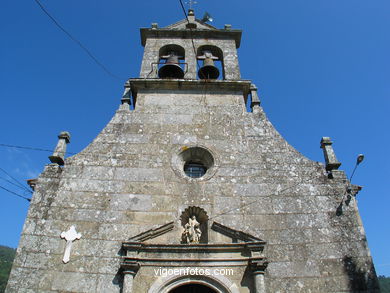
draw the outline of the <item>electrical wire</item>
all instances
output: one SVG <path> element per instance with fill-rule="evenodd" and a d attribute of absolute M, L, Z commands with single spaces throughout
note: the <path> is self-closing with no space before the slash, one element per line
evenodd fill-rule
<path fill-rule="evenodd" d="M 15 145 L 7 144 L 0 143 L 0 146 L 11 148 L 23 149 L 37 151 L 53 153 L 53 150 L 42 148 L 41 148 L 26 146 Z M 114 158 L 118 158 L 114 155 L 123 155 L 123 153 L 115 153 L 112 155 L 108 155 L 97 153 L 93 153 L 89 155 L 97 155 L 101 157 Z M 71 155 L 75 155 L 79 153 L 69 152 L 66 151 L 65 154 Z M 105 143 L 107 144 L 111 144 L 113 143 Z M 104 144 L 105 142 L 100 142 Z"/>
<path fill-rule="evenodd" d="M 246 204 L 242 205 L 238 208 L 231 209 L 224 212 L 216 215 L 210 218 L 211 219 L 221 216 L 235 210 L 240 209 L 244 207 L 248 206 L 255 203 L 259 201 L 261 199 L 257 199 L 257 200 L 250 202 Z M 190 23 L 183 3 L 182 0 L 179 0 L 182 9 L 188 24 Z M 191 38 L 192 45 L 194 52 L 195 56 L 197 55 L 196 52 L 196 50 L 194 42 L 192 35 L 192 29 L 190 26 Z M 279 193 L 290 189 L 301 184 L 301 182 L 298 183 L 292 186 L 286 188 L 276 193 L 279 195 L 281 194 Z M 197 58 L 197 64 L 199 70 L 200 68 L 199 61 Z M 204 80 L 207 81 L 207 79 Z"/>
<path fill-rule="evenodd" d="M 90 58 L 104 71 L 109 75 L 112 77 L 122 81 L 123 79 L 114 74 L 110 71 L 108 70 L 106 66 L 105 66 L 93 55 L 91 51 L 87 48 L 77 39 L 72 35 L 54 18 L 47 10 L 39 0 L 34 0 L 35 2 L 40 8 L 51 20 L 58 28 L 62 31 L 73 41 L 81 48 L 85 51 Z"/>
<path fill-rule="evenodd" d="M 261 200 L 262 200 L 262 198 L 258 198 L 258 199 L 242 205 L 239 207 L 226 210 L 223 212 L 212 217 L 209 219 L 213 219 L 229 213 L 230 212 L 240 209 L 253 204 Z M 15 147 L 33 150 L 42 151 L 50 151 L 44 149 L 29 147 L 16 146 L 5 144 L 0 144 L 0 146 Z M 279 191 L 275 192 L 276 195 L 281 195 L 282 193 L 283 192 L 302 184 L 302 182 L 299 182 L 291 186 L 285 188 Z M 28 199 L 5 188 L 1 186 L 0 187 L 1 188 L 11 193 L 28 200 L 30 201 L 30 199 Z M 4 172 L 9 176 L 18 182 L 18 181 L 11 176 L 4 170 L 1 167 L 0 169 Z M 279 169 L 271 169 L 274 171 L 285 171 L 287 170 Z M 99 154 L 102 156 L 107 157 L 114 158 L 114 156 L 110 156 Z M 32 191 L 28 190 L 26 191 L 30 192 Z M 345 193 L 342 197 L 344 198 Z M 94 155 L 96 154 L 91 154 Z"/>
<path fill-rule="evenodd" d="M 188 23 L 189 23 L 189 21 L 185 8 L 183 3 L 182 0 L 179 0 L 179 1 L 181 5 L 181 7 Z"/>
<path fill-rule="evenodd" d="M 13 180 L 14 180 L 19 187 L 22 188 L 26 191 L 30 192 L 30 190 L 25 187 L 22 183 L 12 176 L 6 171 L 2 168 L 0 166 L 0 171 L 2 171 L 4 173 Z"/>
<path fill-rule="evenodd" d="M 354 167 L 353 171 L 348 181 L 345 192 L 344 193 L 342 196 L 340 203 L 337 209 L 338 216 L 339 214 L 340 216 L 343 212 L 343 205 L 344 203 L 348 206 L 352 198 L 352 194 L 354 196 L 356 196 L 357 192 L 354 194 L 353 193 L 353 188 L 352 179 L 358 166 L 360 163 L 361 162 L 357 162 Z M 346 196 L 346 200 L 345 198 Z"/>
<path fill-rule="evenodd" d="M 230 212 L 241 209 L 245 207 L 253 204 L 263 199 L 262 197 L 246 204 L 242 205 L 241 206 L 237 208 L 233 208 L 225 211 L 221 213 L 216 215 L 209 218 L 209 220 L 214 219 L 218 217 L 222 216 L 229 213 Z M 275 195 L 279 196 L 283 192 L 295 187 L 303 183 L 301 182 L 298 183 L 281 190 L 277 192 L 276 193 Z"/>
<path fill-rule="evenodd" d="M 26 189 L 21 187 L 20 186 L 5 178 L 1 177 L 0 178 L 1 179 L 9 183 L 9 184 L 14 185 L 14 186 L 24 190 L 25 192 L 26 190 Z M 29 193 L 33 193 L 32 192 L 31 190 L 27 190 Z"/>
<path fill-rule="evenodd" d="M 199 65 L 199 61 L 196 57 L 197 55 L 196 50 L 192 33 L 192 29 L 193 28 L 189 27 L 190 31 L 192 47 L 193 47 L 194 55 L 195 56 L 198 69 L 198 73 L 201 66 Z M 181 7 L 188 24 L 190 24 L 190 22 L 183 3 L 182 0 L 179 0 Z M 206 80 L 205 76 L 203 76 L 204 78 L 203 80 L 207 81 Z M 202 71 L 201 74 L 204 74 Z"/>
<path fill-rule="evenodd" d="M 11 194 L 15 195 L 16 196 L 24 199 L 30 202 L 31 200 L 31 199 L 16 193 L 0 185 L 0 189 L 2 189 L 10 193 Z"/>
<path fill-rule="evenodd" d="M 119 156 L 126 155 L 126 154 L 122 152 L 120 153 L 111 153 L 111 155 L 110 155 L 99 153 L 93 152 L 95 153 L 83 153 L 82 155 L 86 157 L 88 156 L 92 157 L 96 156 L 108 158 L 113 159 L 120 159 Z M 52 150 L 25 146 L 21 146 L 6 144 L 1 144 L 0 142 L 0 146 L 8 147 L 13 148 L 17 148 L 30 150 L 39 151 L 49 152 L 53 152 Z M 272 168 L 273 171 L 280 171 L 284 172 L 288 170 L 283 169 L 280 169 Z M 105 144 L 110 144 L 115 146 L 117 144 L 110 142 L 100 142 L 98 143 Z M 82 153 L 64 152 L 67 154 L 75 155 L 79 155 Z M 257 170 L 264 171 L 264 169 L 252 168 L 248 168 L 248 170 Z"/>
<path fill-rule="evenodd" d="M 4 144 L 0 143 L 0 146 L 8 147 L 12 148 L 25 149 L 37 151 L 49 152 L 53 152 L 53 150 L 46 149 L 33 147 L 24 146 L 12 145 L 8 144 Z M 67 152 L 65 153 L 73 155 L 77 153 Z"/>
<path fill-rule="evenodd" d="M 56 19 L 52 17 L 39 0 L 34 0 L 41 9 L 53 22 L 56 26 L 66 34 L 69 38 L 80 46 L 96 64 L 100 66 L 106 73 L 115 78 L 120 79 L 120 78 L 109 71 L 89 50 L 78 40 L 62 27 Z M 237 208 L 227 210 L 210 218 L 211 219 L 224 215 L 230 212 L 235 210 L 240 209 L 253 204 L 257 202 L 262 199 L 256 199 L 256 200 L 243 205 Z M 11 147 L 16 148 L 33 150 L 38 151 L 52 152 L 52 150 L 37 148 L 4 144 L 0 144 L 0 146 Z M 30 199 L 14 192 L 0 185 L 0 188 L 14 195 L 24 199 L 30 202 Z M 275 193 L 279 196 L 281 192 L 283 192 L 297 186 L 301 184 L 300 182 Z M 182 0 L 179 0 L 182 9 L 186 19 L 188 23 L 190 23 L 186 12 Z M 195 46 L 194 41 L 192 35 L 192 28 L 190 28 L 192 45 L 194 52 L 195 56 L 197 55 Z M 18 181 L 1 168 L 0 169 L 13 179 L 20 184 Z M 199 61 L 197 59 L 197 65 L 200 69 Z M 17 185 L 5 179 L 5 180 L 14 185 L 19 186 Z M 73 153 L 67 152 L 69 154 L 77 154 Z M 24 189 L 26 187 L 19 185 Z M 31 191 L 27 189 L 28 192 L 32 192 Z"/>

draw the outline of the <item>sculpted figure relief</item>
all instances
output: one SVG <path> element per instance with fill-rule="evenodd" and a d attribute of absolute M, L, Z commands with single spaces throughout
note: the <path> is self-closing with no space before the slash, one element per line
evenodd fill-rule
<path fill-rule="evenodd" d="M 184 227 L 184 231 L 182 235 L 182 239 L 184 243 L 199 243 L 200 239 L 202 233 L 200 229 L 200 224 L 197 220 L 195 216 L 192 216 Z"/>

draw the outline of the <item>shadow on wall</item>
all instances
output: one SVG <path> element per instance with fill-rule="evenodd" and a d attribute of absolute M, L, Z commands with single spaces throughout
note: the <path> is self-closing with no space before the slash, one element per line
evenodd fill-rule
<path fill-rule="evenodd" d="M 123 285 L 124 279 L 123 274 L 120 270 L 120 272 L 117 272 L 112 281 L 112 284 L 118 287 L 119 287 L 121 293 L 123 290 Z"/>
<path fill-rule="evenodd" d="M 249 267 L 246 267 L 243 277 L 241 281 L 240 285 L 245 288 L 248 288 L 250 292 L 254 292 L 254 284 L 253 275 Z"/>
<path fill-rule="evenodd" d="M 372 263 L 365 263 L 364 268 L 359 268 L 354 260 L 351 256 L 344 256 L 343 261 L 344 267 L 349 277 L 350 282 L 349 289 L 353 292 L 375 292 L 380 293 L 379 283 Z"/>

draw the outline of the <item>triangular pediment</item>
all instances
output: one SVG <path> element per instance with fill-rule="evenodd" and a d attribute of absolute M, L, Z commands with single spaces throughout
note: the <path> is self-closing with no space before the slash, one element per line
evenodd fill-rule
<path fill-rule="evenodd" d="M 169 222 L 169 223 L 153 228 L 129 238 L 129 241 L 133 242 L 162 243 L 168 243 L 172 244 L 176 243 L 180 243 L 181 236 L 183 229 L 181 225 L 177 223 L 173 222 Z M 209 239 L 211 243 L 217 242 L 220 243 L 241 243 L 260 242 L 264 242 L 263 240 L 248 233 L 238 230 L 229 227 L 216 222 L 213 222 L 209 229 L 207 239 Z M 216 234 L 218 235 L 211 235 Z"/>
<path fill-rule="evenodd" d="M 188 29 L 187 27 L 188 23 L 187 19 L 184 19 L 180 21 L 165 27 L 164 28 L 164 29 L 179 30 L 183 30 Z M 217 28 L 213 26 L 203 22 L 201 20 L 197 19 L 195 19 L 192 24 L 196 24 L 196 28 L 194 29 L 207 30 L 217 30 Z"/>
<path fill-rule="evenodd" d="M 211 229 L 212 230 L 223 235 L 228 237 L 231 238 L 233 243 L 242 242 L 259 242 L 264 241 L 252 235 L 241 231 L 239 230 L 233 229 L 229 227 L 216 222 L 213 222 Z"/>
<path fill-rule="evenodd" d="M 144 242 L 155 238 L 170 232 L 175 228 L 174 222 L 171 222 L 164 225 L 160 226 L 156 228 L 150 229 L 146 231 L 134 236 L 129 239 L 130 241 L 139 242 Z"/>
<path fill-rule="evenodd" d="M 130 238 L 130 241 L 122 243 L 122 249 L 123 255 L 121 265 L 121 270 L 135 274 L 142 266 L 167 267 L 173 266 L 176 267 L 204 267 L 209 266 L 232 267 L 246 267 L 255 272 L 263 274 L 268 264 L 268 262 L 263 253 L 266 243 L 258 238 L 244 232 L 237 230 L 231 228 L 215 222 L 210 227 L 209 232 L 230 239 L 230 241 L 213 243 L 178 243 L 177 232 L 180 232 L 181 223 L 178 221 L 169 223 L 146 231 Z"/>

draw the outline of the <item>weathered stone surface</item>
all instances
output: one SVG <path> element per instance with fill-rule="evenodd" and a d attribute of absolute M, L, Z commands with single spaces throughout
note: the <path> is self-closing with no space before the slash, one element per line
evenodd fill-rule
<path fill-rule="evenodd" d="M 251 82 L 240 80 L 236 47 L 238 41 L 229 34 L 224 38 L 194 39 L 195 46 L 208 45 L 218 46 L 224 53 L 225 80 L 204 82 L 196 80 L 196 62 L 191 42 L 183 37 L 164 38 L 165 30 L 160 37 L 151 37 L 146 40 L 140 79 L 133 80 L 137 85 L 135 110 L 130 111 L 127 104 L 123 104 L 108 124 L 91 144 L 78 154 L 66 159 L 64 167 L 53 164 L 48 165 L 38 179 L 6 292 L 121 292 L 124 277 L 120 268 L 123 255 L 122 244 L 134 236 L 172 222 L 176 228 L 168 233 L 151 238 L 147 243 L 160 244 L 179 244 L 182 231 L 181 214 L 190 207 L 200 207 L 208 216 L 205 226 L 209 244 L 229 244 L 237 240 L 210 230 L 213 221 L 232 229 L 246 233 L 266 241 L 265 250 L 257 255 L 266 257 L 269 264 L 265 274 L 265 292 L 378 292 L 375 273 L 354 197 L 349 206 L 343 205 L 343 214 L 337 214 L 337 209 L 349 184 L 343 171 L 333 170 L 333 178 L 329 178 L 324 165 L 307 159 L 284 140 L 267 119 L 261 107 L 257 103 L 253 112 L 246 112 L 245 105 Z M 184 80 L 177 81 L 157 80 L 155 71 L 151 71 L 151 62 L 157 62 L 160 46 L 174 43 L 185 48 L 188 70 Z M 209 150 L 214 157 L 215 174 L 197 179 L 189 178 L 173 158 L 190 147 L 200 147 Z M 225 283 L 233 284 L 229 292 L 253 292 L 253 275 L 246 264 L 234 267 L 234 275 L 225 277 Z M 151 265 L 141 267 L 134 277 L 133 292 L 147 292 L 159 279 Z M 73 243 L 69 264 L 61 262 L 66 244 L 59 236 L 73 224 L 83 237 Z M 211 264 L 197 258 L 212 259 L 216 256 L 210 253 L 189 252 L 186 257 L 194 259 L 194 266 L 201 267 Z M 170 262 L 170 267 L 180 266 L 180 260 Z M 131 82 L 126 84 L 127 90 L 136 90 Z M 226 253 L 226 260 L 238 256 Z M 160 258 L 170 256 L 161 252 Z"/>

